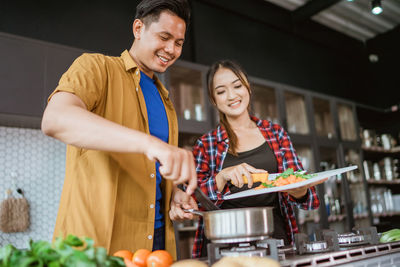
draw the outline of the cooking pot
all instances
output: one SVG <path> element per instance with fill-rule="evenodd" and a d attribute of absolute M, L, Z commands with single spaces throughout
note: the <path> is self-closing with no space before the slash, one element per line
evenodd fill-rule
<path fill-rule="evenodd" d="M 246 242 L 265 239 L 271 236 L 274 232 L 273 217 L 273 207 L 251 207 L 247 208 L 227 209 L 222 210 L 206 211 L 200 211 L 191 209 L 186 211 L 203 217 L 205 228 L 205 235 L 212 243 L 225 243 Z"/>

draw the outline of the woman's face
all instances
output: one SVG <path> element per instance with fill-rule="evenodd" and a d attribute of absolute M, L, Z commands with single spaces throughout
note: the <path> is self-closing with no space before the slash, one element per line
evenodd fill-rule
<path fill-rule="evenodd" d="M 245 114 L 249 114 L 247 108 L 248 108 L 250 99 L 250 95 L 248 90 L 244 84 L 240 80 L 230 69 L 225 68 L 221 68 L 217 70 L 214 76 L 213 83 L 213 92 L 217 109 L 228 117 L 238 117 Z"/>

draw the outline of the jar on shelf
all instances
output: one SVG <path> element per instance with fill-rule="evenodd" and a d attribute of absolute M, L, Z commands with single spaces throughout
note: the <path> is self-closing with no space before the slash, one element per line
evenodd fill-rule
<path fill-rule="evenodd" d="M 375 131 L 368 129 L 364 129 L 362 132 L 362 138 L 363 146 L 367 147 L 368 148 L 376 145 L 375 142 L 375 135 L 376 137 Z"/>
<path fill-rule="evenodd" d="M 392 147 L 392 136 L 389 134 L 382 134 L 381 137 L 382 147 L 387 150 L 390 150 Z"/>

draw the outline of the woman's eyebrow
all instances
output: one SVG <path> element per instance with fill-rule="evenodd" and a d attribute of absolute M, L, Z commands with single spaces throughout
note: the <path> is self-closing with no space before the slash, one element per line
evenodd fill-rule
<path fill-rule="evenodd" d="M 216 90 L 219 88 L 224 88 L 226 86 L 224 85 L 218 85 L 220 86 L 217 86 L 213 89 Z"/>
<path fill-rule="evenodd" d="M 213 89 L 215 90 L 222 87 L 225 87 L 225 85 L 220 85 L 218 86 L 217 86 Z M 239 78 L 235 80 L 230 83 L 233 84 L 237 82 L 237 81 L 241 81 L 240 80 Z"/>
<path fill-rule="evenodd" d="M 241 81 L 240 80 L 239 78 L 235 80 L 231 83 L 233 84 L 237 82 L 237 81 Z"/>

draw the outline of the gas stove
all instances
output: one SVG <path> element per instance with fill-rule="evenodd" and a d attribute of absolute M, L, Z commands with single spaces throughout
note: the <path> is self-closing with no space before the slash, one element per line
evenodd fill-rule
<path fill-rule="evenodd" d="M 396 258 L 396 259 L 400 259 L 400 242 L 396 242 L 371 245 L 371 244 L 355 247 L 349 247 L 343 250 L 321 253 L 297 255 L 293 255 L 280 262 L 282 267 L 297 267 L 320 266 L 353 266 L 360 261 L 364 261 L 360 266 L 387 266 L 383 264 Z M 397 260 L 397 265 L 389 265 L 392 266 L 400 266 L 400 260 Z M 371 265 L 372 261 L 375 264 Z"/>
<path fill-rule="evenodd" d="M 254 240 L 249 242 L 245 242 L 223 243 L 212 242 L 207 245 L 208 261 L 210 265 L 211 265 L 221 258 L 225 256 L 248 256 L 269 257 L 279 261 L 279 253 L 278 248 L 283 248 L 283 240 L 274 239 L 270 238 L 264 236 L 259 238 L 259 240 Z"/>
<path fill-rule="evenodd" d="M 332 230 L 317 230 L 315 234 L 316 240 L 311 242 L 306 235 L 301 233 L 295 234 L 295 244 L 296 250 L 300 255 L 305 254 L 309 254 L 322 253 L 332 251 L 338 251 L 359 246 L 367 245 L 371 245 L 378 244 L 379 240 L 377 232 L 375 227 L 369 227 L 365 228 L 355 228 L 352 232 L 339 234 Z"/>
<path fill-rule="evenodd" d="M 254 240 L 247 242 L 218 243 L 214 242 L 208 244 L 207 248 L 208 252 L 208 257 L 207 261 L 210 266 L 224 256 L 246 256 L 251 257 L 255 256 L 272 258 L 280 262 L 281 266 L 286 267 L 328 266 L 335 266 L 371 260 L 390 255 L 394 257 L 400 258 L 400 242 L 396 242 L 380 244 L 378 235 L 375 227 L 354 229 L 352 232 L 339 234 L 332 230 L 320 230 L 315 233 L 315 240 L 311 240 L 304 234 L 295 234 L 295 241 L 293 246 L 284 246 L 283 240 L 274 239 L 266 237 L 259 237 L 258 240 Z M 397 265 L 391 266 L 400 266 L 400 261 Z"/>

